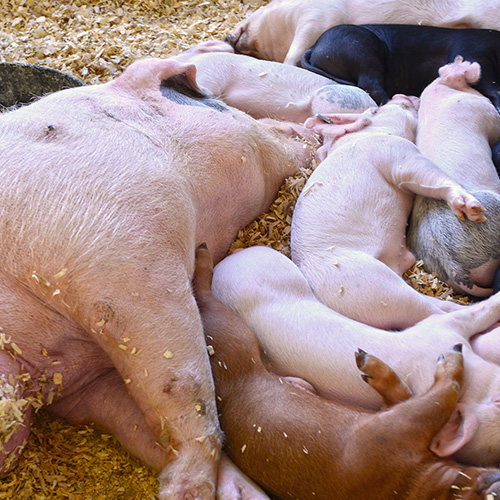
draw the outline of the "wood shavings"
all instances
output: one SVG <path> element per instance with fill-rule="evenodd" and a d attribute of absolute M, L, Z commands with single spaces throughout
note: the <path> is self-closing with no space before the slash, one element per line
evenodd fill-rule
<path fill-rule="evenodd" d="M 4 374 L 0 378 L 0 447 L 9 440 L 12 435 L 24 425 L 25 413 L 29 405 L 28 400 L 21 398 L 17 396 L 16 382 L 11 375 L 8 381 Z"/>

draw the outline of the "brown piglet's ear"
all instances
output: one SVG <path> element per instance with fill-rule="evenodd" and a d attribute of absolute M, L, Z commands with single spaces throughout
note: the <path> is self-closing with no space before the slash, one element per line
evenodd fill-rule
<path fill-rule="evenodd" d="M 478 421 L 476 416 L 471 412 L 467 412 L 464 406 L 459 403 L 448 421 L 434 437 L 431 442 L 430 449 L 435 454 L 440 457 L 447 457 L 453 455 L 469 441 L 478 429 Z"/>

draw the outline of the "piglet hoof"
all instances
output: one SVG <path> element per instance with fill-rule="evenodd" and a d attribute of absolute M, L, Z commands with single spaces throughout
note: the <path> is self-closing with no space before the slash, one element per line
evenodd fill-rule
<path fill-rule="evenodd" d="M 210 294 L 212 277 L 213 265 L 212 259 L 209 251 L 205 243 L 201 243 L 196 250 L 195 259 L 195 270 L 193 280 L 194 293 L 197 299 Z"/>
<path fill-rule="evenodd" d="M 453 200 L 452 204 L 452 208 L 455 214 L 462 220 L 468 219 L 474 222 L 482 222 L 486 220 L 484 213 L 486 209 L 477 199 L 467 193 L 458 196 Z"/>
<path fill-rule="evenodd" d="M 218 473 L 217 500 L 269 500 L 268 496 L 226 456 L 222 455 Z"/>
<path fill-rule="evenodd" d="M 448 380 L 452 381 L 458 393 L 460 391 L 463 385 L 464 375 L 464 368 L 462 350 L 462 344 L 459 343 L 454 345 L 446 354 L 440 356 L 436 367 L 435 376 L 435 381 L 444 380 Z"/>
<path fill-rule="evenodd" d="M 356 363 L 362 374 L 362 378 L 382 396 L 385 406 L 389 407 L 400 402 L 404 401 L 412 396 L 410 389 L 391 368 L 378 358 L 365 352 L 359 348 L 357 353 L 355 353 Z"/>

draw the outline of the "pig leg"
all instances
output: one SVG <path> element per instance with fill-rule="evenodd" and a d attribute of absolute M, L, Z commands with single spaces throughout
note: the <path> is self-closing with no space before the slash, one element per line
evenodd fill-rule
<path fill-rule="evenodd" d="M 73 425 L 81 425 L 94 423 L 100 428 L 116 437 L 127 450 L 160 472 L 168 463 L 168 455 L 166 449 L 159 444 L 156 436 L 146 424 L 143 414 L 126 389 L 126 385 L 115 369 L 110 370 L 90 384 L 82 391 L 60 400 L 48 407 L 49 411 L 65 419 Z M 220 500 L 268 500 L 267 495 L 234 465 L 228 458 L 223 455 L 219 467 L 217 486 L 217 495 Z"/>
<path fill-rule="evenodd" d="M 491 331 L 483 336 L 486 338 L 490 333 L 497 335 L 496 331 L 500 317 L 500 292 L 487 299 L 469 306 L 465 306 L 457 311 L 427 319 L 417 325 L 411 330 L 418 336 L 425 336 L 431 331 L 450 331 L 458 333 L 466 341 L 472 341 L 474 346 L 482 336 L 483 332 Z M 489 345 L 494 348 L 494 341 Z"/>
<path fill-rule="evenodd" d="M 111 272 L 113 262 L 100 271 L 95 264 L 97 274 L 93 274 L 93 288 L 101 294 L 79 297 L 81 323 L 106 353 L 127 385 L 127 389 L 144 415 L 146 423 L 168 454 L 169 462 L 160 475 L 160 498 L 175 500 L 190 498 L 208 500 L 215 495 L 216 475 L 221 445 L 221 438 L 216 409 L 213 384 L 200 318 L 191 290 L 190 280 L 185 265 L 174 266 L 181 259 L 165 257 L 165 263 L 153 263 L 154 275 L 136 277 L 129 275 L 125 286 L 108 278 L 123 274 Z M 79 289 L 85 290 L 83 283 Z M 149 269 L 145 264 L 142 269 Z"/>
<path fill-rule="evenodd" d="M 486 218 L 483 213 L 486 209 L 478 200 L 449 177 L 431 161 L 418 152 L 413 155 L 407 155 L 406 161 L 394 162 L 386 174 L 389 181 L 398 188 L 407 190 L 419 195 L 446 201 L 457 217 L 461 219 L 467 219 L 477 222 L 484 222 Z"/>
<path fill-rule="evenodd" d="M 32 407 L 24 397 L 24 384 L 22 380 L 22 372 L 21 367 L 17 361 L 15 361 L 7 351 L 0 350 L 0 412 L 1 416 L 0 429 L 0 475 L 7 473 L 16 465 L 20 455 L 26 444 L 30 430 L 30 423 L 32 411 Z"/>
<path fill-rule="evenodd" d="M 269 497 L 245 474 L 225 455 L 223 454 L 219 465 L 218 478 L 217 500 L 236 500 L 240 499 L 257 500 L 269 500 Z"/>
<path fill-rule="evenodd" d="M 389 407 L 406 400 L 410 398 L 412 394 L 409 388 L 394 371 L 394 370 L 379 359 L 374 356 L 368 354 L 360 348 L 355 354 L 356 362 L 358 369 L 362 372 L 362 379 L 366 382 L 382 396 L 385 406 Z"/>
<path fill-rule="evenodd" d="M 308 257 L 299 263 L 299 267 L 305 276 L 318 299 L 332 309 L 348 317 L 375 327 L 390 330 L 394 329 L 398 330 L 407 328 L 433 314 L 443 313 L 435 301 L 415 290 L 385 264 L 365 252 L 336 247 L 332 250 Z"/>
<path fill-rule="evenodd" d="M 462 390 L 464 379 L 464 367 L 461 344 L 457 344 L 444 355 L 441 355 L 437 363 L 432 387 L 426 392 L 420 395 L 412 397 L 403 403 L 395 406 L 388 411 L 376 414 L 375 419 L 379 419 L 380 429 L 383 425 L 382 422 L 389 420 L 393 422 L 398 421 L 398 429 L 394 431 L 402 435 L 420 436 L 426 440 L 435 435 L 447 422 L 455 408 Z M 396 416 L 399 412 L 399 421 Z"/>

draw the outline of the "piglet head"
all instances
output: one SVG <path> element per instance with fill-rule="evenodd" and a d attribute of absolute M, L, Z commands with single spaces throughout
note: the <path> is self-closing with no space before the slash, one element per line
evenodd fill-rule
<path fill-rule="evenodd" d="M 289 26 L 285 29 L 279 30 L 283 23 L 280 23 L 281 15 L 276 11 L 280 9 L 280 2 L 272 2 L 251 13 L 243 22 L 239 23 L 233 31 L 226 37 L 225 41 L 232 45 L 237 53 L 248 55 L 261 59 L 283 62 L 287 54 L 288 48 L 292 42 L 294 31 L 293 27 Z"/>

